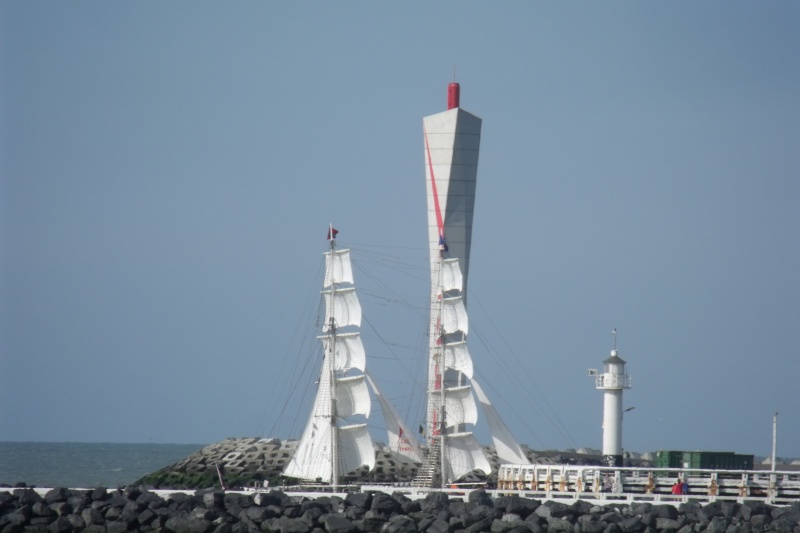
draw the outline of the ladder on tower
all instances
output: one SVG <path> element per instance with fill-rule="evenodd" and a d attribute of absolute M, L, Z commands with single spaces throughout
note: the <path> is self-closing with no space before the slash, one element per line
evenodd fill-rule
<path fill-rule="evenodd" d="M 412 482 L 412 486 L 423 488 L 435 488 L 439 486 L 439 475 L 441 452 L 440 439 L 437 439 L 430 448 L 425 460 L 418 470 Z"/>

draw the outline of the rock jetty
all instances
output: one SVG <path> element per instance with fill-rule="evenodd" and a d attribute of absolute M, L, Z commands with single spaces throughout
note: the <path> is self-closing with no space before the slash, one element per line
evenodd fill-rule
<path fill-rule="evenodd" d="M 262 486 L 266 480 L 272 485 L 277 484 L 284 469 L 295 453 L 298 441 L 292 440 L 245 438 L 229 438 L 218 443 L 207 446 L 178 462 L 137 480 L 133 485 L 142 485 L 154 488 L 192 489 L 220 487 L 218 469 L 222 474 L 227 487 L 245 487 Z M 416 472 L 417 465 L 397 460 L 381 447 L 376 447 L 376 468 L 371 472 L 364 467 L 351 474 L 347 481 L 371 482 L 410 481 Z"/>
<path fill-rule="evenodd" d="M 315 499 L 288 495 L 276 490 L 260 493 L 235 493 L 212 489 L 163 495 L 133 487 L 110 491 L 104 488 L 89 490 L 55 488 L 42 495 L 31 488 L 21 487 L 0 493 L 0 532 L 62 532 L 75 531 L 98 532 L 149 531 L 215 533 L 240 532 L 313 533 L 352 533 L 369 532 L 392 533 L 522 533 L 557 532 L 580 533 L 691 533 L 710 532 L 741 533 L 762 532 L 800 533 L 800 504 L 778 508 L 758 502 L 737 503 L 728 501 L 703 504 L 689 501 L 678 506 L 644 503 L 597 505 L 578 500 L 573 502 L 540 501 L 512 496 L 491 497 L 483 491 L 471 492 L 467 502 L 436 491 L 424 499 L 412 500 L 398 493 L 352 493 L 343 499 L 336 496 L 321 496 Z"/>
<path fill-rule="evenodd" d="M 223 473 L 227 487 L 245 487 L 262 486 L 265 480 L 272 486 L 280 485 L 280 475 L 295 452 L 298 440 L 290 440 L 249 438 L 229 438 L 223 441 L 207 446 L 176 463 L 143 477 L 132 484 L 151 488 L 194 489 L 219 487 L 217 466 Z M 377 483 L 410 482 L 415 475 L 418 465 L 400 460 L 381 444 L 376 444 L 376 467 L 371 471 L 363 467 L 351 474 L 346 481 L 356 483 Z M 568 452 L 534 452 L 529 450 L 527 454 L 531 461 L 540 463 L 591 464 L 600 465 L 601 456 L 592 454 Z M 485 446 L 484 450 L 492 465 L 495 476 L 500 462 L 493 446 Z M 463 481 L 477 481 L 470 478 Z"/>

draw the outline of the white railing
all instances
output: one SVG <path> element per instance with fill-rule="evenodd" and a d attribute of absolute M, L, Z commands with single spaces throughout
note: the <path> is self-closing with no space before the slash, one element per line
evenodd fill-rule
<path fill-rule="evenodd" d="M 631 376 L 627 374 L 604 373 L 596 375 L 596 389 L 631 389 Z"/>
<path fill-rule="evenodd" d="M 505 493 L 512 492 L 529 497 L 552 499 L 575 499 L 592 500 L 681 502 L 689 499 L 711 501 L 719 499 L 746 500 L 760 500 L 769 503 L 786 503 L 800 500 L 800 472 L 785 472 L 660 468 L 626 468 L 562 465 L 514 465 L 504 464 L 499 467 L 497 492 Z M 687 494 L 672 494 L 672 488 L 679 479 L 688 485 Z"/>

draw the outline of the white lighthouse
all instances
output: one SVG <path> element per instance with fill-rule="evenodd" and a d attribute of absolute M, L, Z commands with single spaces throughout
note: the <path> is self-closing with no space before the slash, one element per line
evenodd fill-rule
<path fill-rule="evenodd" d="M 595 378 L 596 388 L 604 391 L 603 428 L 603 436 L 602 451 L 604 463 L 608 466 L 623 466 L 622 430 L 623 410 L 623 389 L 631 389 L 631 378 L 626 372 L 626 362 L 620 357 L 616 348 L 616 328 L 612 333 L 614 337 L 614 348 L 610 353 L 610 357 L 603 361 L 604 366 L 602 374 L 592 369 L 588 373 Z"/>

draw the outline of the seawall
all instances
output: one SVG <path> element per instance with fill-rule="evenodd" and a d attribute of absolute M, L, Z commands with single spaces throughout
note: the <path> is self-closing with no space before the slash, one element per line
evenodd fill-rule
<path fill-rule="evenodd" d="M 104 488 L 89 490 L 54 488 L 42 495 L 34 489 L 22 487 L 0 491 L 0 532 L 33 531 L 65 532 L 69 531 L 112 532 L 130 531 L 213 532 L 349 533 L 368 532 L 395 533 L 480 533 L 537 533 L 547 531 L 577 533 L 643 533 L 666 532 L 689 533 L 710 532 L 742 533 L 774 531 L 785 533 L 800 533 L 800 503 L 779 507 L 749 501 L 742 504 L 729 501 L 720 501 L 704 504 L 690 501 L 676 506 L 645 503 L 595 505 L 579 500 L 569 504 L 553 501 L 544 502 L 512 496 L 489 497 L 484 491 L 473 491 L 466 502 L 443 493 L 431 493 L 425 499 L 412 500 L 398 493 L 353 493 L 345 497 L 321 496 L 315 499 L 288 495 L 279 491 L 244 494 L 211 489 L 187 493 L 178 492 L 162 495 L 135 487 L 110 491 Z"/>

